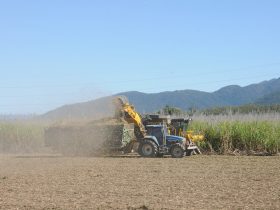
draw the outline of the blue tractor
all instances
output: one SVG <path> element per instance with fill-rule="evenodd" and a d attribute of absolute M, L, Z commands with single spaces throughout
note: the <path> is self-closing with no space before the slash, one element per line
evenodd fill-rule
<path fill-rule="evenodd" d="M 180 158 L 184 157 L 185 154 L 188 154 L 187 150 L 186 139 L 183 137 L 171 135 L 169 135 L 168 130 L 166 125 L 147 125 L 146 128 L 146 134 L 143 138 L 138 140 L 139 144 L 138 149 L 138 153 L 143 157 L 160 157 L 164 155 L 170 155 L 174 158 Z"/>

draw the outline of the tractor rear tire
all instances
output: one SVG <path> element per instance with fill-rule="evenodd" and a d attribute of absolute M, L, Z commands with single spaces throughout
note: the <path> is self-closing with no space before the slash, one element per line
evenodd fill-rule
<path fill-rule="evenodd" d="M 180 158 L 184 157 L 184 153 L 185 153 L 184 149 L 180 146 L 179 145 L 176 145 L 172 146 L 172 147 L 170 151 L 172 158 Z"/>
<path fill-rule="evenodd" d="M 156 144 L 151 140 L 146 140 L 142 141 L 139 145 L 138 149 L 138 153 L 143 157 L 156 157 L 158 153 L 158 148 Z"/>

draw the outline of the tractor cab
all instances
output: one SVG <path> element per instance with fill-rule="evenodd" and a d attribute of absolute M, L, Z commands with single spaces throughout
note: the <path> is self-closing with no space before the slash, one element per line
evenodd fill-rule
<path fill-rule="evenodd" d="M 157 141 L 159 145 L 165 145 L 166 143 L 166 137 L 168 134 L 167 128 L 166 126 L 158 125 L 147 125 L 146 128 L 147 134 L 148 136 L 152 136 L 156 137 Z"/>

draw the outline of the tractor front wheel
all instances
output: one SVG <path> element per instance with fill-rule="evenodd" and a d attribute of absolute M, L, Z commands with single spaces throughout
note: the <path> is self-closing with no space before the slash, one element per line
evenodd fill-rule
<path fill-rule="evenodd" d="M 172 157 L 175 158 L 180 158 L 184 157 L 184 154 L 185 152 L 182 147 L 178 145 L 174 145 L 171 149 L 170 152 Z"/>

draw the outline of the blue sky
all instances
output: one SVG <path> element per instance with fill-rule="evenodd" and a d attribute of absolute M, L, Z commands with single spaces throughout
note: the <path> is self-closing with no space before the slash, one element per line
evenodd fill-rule
<path fill-rule="evenodd" d="M 266 0 L 210 0 L 176 0 L 172 1 L 158 0 L 144 0 L 138 1 L 126 0 L 81 0 L 77 1 L 65 0 L 32 1 L 28 0 L 2 0 L 0 6 L 0 114 L 7 114 L 42 113 L 62 105 L 89 100 L 102 96 L 133 90 L 151 93 L 171 90 L 192 89 L 212 92 L 226 85 L 235 84 L 243 86 L 253 83 L 280 77 L 280 1 Z"/>

